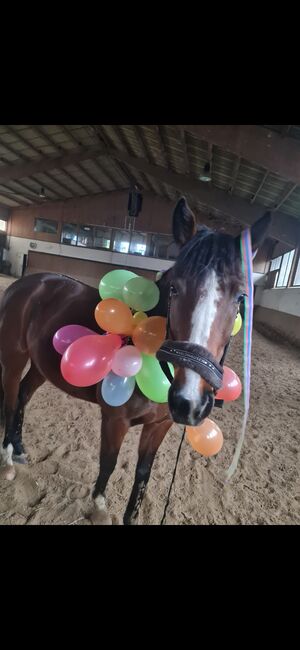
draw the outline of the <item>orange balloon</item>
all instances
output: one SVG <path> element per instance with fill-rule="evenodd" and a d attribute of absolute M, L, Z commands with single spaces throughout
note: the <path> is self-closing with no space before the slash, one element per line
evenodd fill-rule
<path fill-rule="evenodd" d="M 133 315 L 134 328 L 135 327 L 139 324 L 139 323 L 148 318 L 147 314 L 141 311 L 137 312 Z"/>
<path fill-rule="evenodd" d="M 132 334 L 133 324 L 133 319 L 132 314 L 128 306 L 124 303 L 117 299 L 111 298 L 113 299 L 105 299 L 98 303 L 95 310 L 95 319 L 100 328 L 110 333 L 130 336 Z"/>
<path fill-rule="evenodd" d="M 186 426 L 187 439 L 194 450 L 207 457 L 215 455 L 221 450 L 224 441 L 222 432 L 218 426 L 218 425 L 208 418 L 206 418 L 198 427 Z"/>
<path fill-rule="evenodd" d="M 153 316 L 141 321 L 134 329 L 132 339 L 135 346 L 142 352 L 149 355 L 156 353 L 164 341 L 166 336 L 166 318 L 158 316 Z"/>

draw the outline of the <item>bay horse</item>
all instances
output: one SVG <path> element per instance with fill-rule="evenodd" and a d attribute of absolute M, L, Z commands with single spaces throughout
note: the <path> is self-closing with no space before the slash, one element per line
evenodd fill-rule
<path fill-rule="evenodd" d="M 95 525 L 112 523 L 105 502 L 105 492 L 108 481 L 114 469 L 124 436 L 131 426 L 142 425 L 134 484 L 124 517 L 124 524 L 137 524 L 139 510 L 157 450 L 173 422 L 196 425 L 208 416 L 214 404 L 214 391 L 208 382 L 191 369 L 175 366 L 175 378 L 169 389 L 168 404 L 157 404 L 147 399 L 137 388 L 128 402 L 121 407 L 112 407 L 103 402 L 99 385 L 80 389 L 67 383 L 60 373 L 61 356 L 52 347 L 53 334 L 64 325 L 78 324 L 99 332 L 94 317 L 94 310 L 99 300 L 98 290 L 74 279 L 53 273 L 40 273 L 26 276 L 16 281 L 5 291 L 0 308 L 0 356 L 1 370 L 0 398 L 4 437 L 1 451 L 2 461 L 11 466 L 12 478 L 14 473 L 13 462 L 27 462 L 22 440 L 22 427 L 25 407 L 34 393 L 46 380 L 70 395 L 99 405 L 102 410 L 100 468 L 93 492 L 93 511 L 90 518 Z M 230 337 L 240 298 L 244 290 L 240 259 L 239 238 L 202 227 L 197 230 L 195 217 L 183 196 L 176 205 L 173 215 L 173 234 L 180 251 L 174 266 L 164 273 L 158 282 L 160 293 L 159 304 L 150 314 L 168 316 L 170 337 L 173 341 L 183 341 L 202 346 L 218 363 L 221 359 L 226 345 Z M 253 251 L 257 249 L 264 239 L 270 223 L 268 212 L 251 227 Z M 30 368 L 22 380 L 22 374 L 29 360 Z M 168 301 L 172 285 L 172 302 Z"/>

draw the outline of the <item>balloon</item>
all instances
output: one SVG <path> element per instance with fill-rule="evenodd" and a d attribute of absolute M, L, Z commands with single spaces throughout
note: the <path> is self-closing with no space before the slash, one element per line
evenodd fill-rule
<path fill-rule="evenodd" d="M 158 360 L 154 357 L 143 354 L 142 356 L 143 360 L 142 368 L 135 378 L 140 391 L 149 399 L 160 404 L 168 401 L 168 392 L 170 387 L 170 383 L 161 368 Z M 174 375 L 174 369 L 172 365 L 168 364 L 173 377 Z"/>
<path fill-rule="evenodd" d="M 231 336 L 235 336 L 240 330 L 242 326 L 242 320 L 241 315 L 242 314 L 238 313 L 235 320 L 234 326 L 232 331 Z"/>
<path fill-rule="evenodd" d="M 154 308 L 158 304 L 160 293 L 156 284 L 152 281 L 146 278 L 137 276 L 137 277 L 129 280 L 123 288 L 123 299 L 130 307 L 137 311 L 148 311 Z"/>
<path fill-rule="evenodd" d="M 147 318 L 148 318 L 147 314 L 141 311 L 137 311 L 133 316 L 134 326 L 135 327 L 141 322 Z"/>
<path fill-rule="evenodd" d="M 68 347 L 61 359 L 61 372 L 64 379 L 69 383 L 78 387 L 84 387 L 93 385 L 99 382 L 110 370 L 114 353 L 121 345 L 121 338 L 113 333 L 107 336 L 95 335 L 90 335 L 76 340 Z"/>
<path fill-rule="evenodd" d="M 124 286 L 129 280 L 138 276 L 134 273 L 130 271 L 122 269 L 116 269 L 104 275 L 101 280 L 99 286 L 99 291 L 101 299 L 114 298 L 123 301 L 122 290 Z"/>
<path fill-rule="evenodd" d="M 68 325 L 58 329 L 53 338 L 53 346 L 59 354 L 63 355 L 66 349 L 76 340 L 82 337 L 89 335 L 97 335 L 97 333 L 85 327 L 78 325 Z"/>
<path fill-rule="evenodd" d="M 119 300 L 115 299 L 107 299 L 98 303 L 95 310 L 95 318 L 100 328 L 111 333 L 126 335 L 131 335 L 133 327 L 133 318 L 129 307 Z"/>
<path fill-rule="evenodd" d="M 195 427 L 189 426 L 186 427 L 187 439 L 194 450 L 207 457 L 215 455 L 221 450 L 224 441 L 222 432 L 218 426 L 218 425 L 208 418 L 206 418 L 200 425 Z"/>
<path fill-rule="evenodd" d="M 161 346 L 166 337 L 166 318 L 158 316 L 154 316 L 146 319 L 139 323 L 137 327 L 135 327 L 132 335 L 132 339 L 135 346 L 142 352 L 149 355 L 151 354 L 155 354 Z"/>
<path fill-rule="evenodd" d="M 120 349 L 116 352 L 113 358 L 112 367 L 112 371 L 117 375 L 123 377 L 130 377 L 136 375 L 140 370 L 142 366 L 142 355 L 136 347 L 132 345 L 126 345 Z"/>
<path fill-rule="evenodd" d="M 110 372 L 104 379 L 102 383 L 101 389 L 101 393 L 103 398 L 106 403 L 112 406 L 120 406 L 124 404 L 129 400 L 133 393 L 135 388 L 136 383 L 134 377 L 122 377 L 117 375 L 112 372 Z"/>
<path fill-rule="evenodd" d="M 242 386 L 239 378 L 237 374 L 227 366 L 224 366 L 223 382 L 221 388 L 217 391 L 216 395 L 216 399 L 220 399 L 225 401 L 233 401 L 239 398 L 242 391 Z"/>

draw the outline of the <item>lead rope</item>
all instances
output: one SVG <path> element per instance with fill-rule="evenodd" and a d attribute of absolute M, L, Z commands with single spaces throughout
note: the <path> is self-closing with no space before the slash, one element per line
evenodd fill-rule
<path fill-rule="evenodd" d="M 185 436 L 186 428 L 184 427 L 180 442 L 178 447 L 176 459 L 171 481 L 166 501 L 162 518 L 159 525 L 164 525 L 169 504 L 172 488 L 174 483 L 178 465 L 181 450 L 183 442 Z M 168 300 L 167 316 L 166 337 L 169 338 L 170 336 L 170 319 L 171 301 L 174 289 L 171 283 Z M 168 366 L 168 362 L 160 362 L 161 367 L 171 384 L 173 379 Z"/>
<path fill-rule="evenodd" d="M 226 481 L 230 480 L 236 470 L 242 447 L 244 440 L 250 405 L 250 391 L 251 369 L 252 330 L 253 324 L 253 297 L 254 293 L 253 286 L 253 276 L 252 255 L 251 234 L 250 229 L 246 229 L 241 235 L 240 247 L 241 251 L 242 269 L 245 278 L 246 290 L 247 292 L 244 299 L 245 308 L 244 325 L 243 355 L 244 397 L 244 413 L 242 427 L 232 462 L 226 473 Z"/>
<path fill-rule="evenodd" d="M 171 492 L 175 479 L 178 463 L 181 450 L 183 442 L 185 436 L 186 428 L 184 427 L 180 442 L 177 453 L 177 455 L 173 472 L 172 478 L 167 497 L 164 509 L 163 516 L 161 520 L 160 525 L 163 525 L 165 521 L 168 506 L 169 506 Z"/>
<path fill-rule="evenodd" d="M 164 525 L 166 517 L 167 511 L 169 505 L 172 488 L 174 484 L 175 479 L 180 455 L 182 446 L 186 431 L 186 427 L 184 427 L 180 442 L 178 447 L 176 459 L 171 481 L 166 501 L 162 518 L 159 525 Z M 170 316 L 171 302 L 173 291 L 173 287 L 171 284 L 168 301 L 167 316 L 167 333 L 166 335 L 168 339 L 170 335 Z M 168 366 L 167 362 L 160 362 L 161 367 L 171 384 L 173 379 Z M 223 356 L 220 363 L 223 366 L 228 349 L 230 344 L 230 339 L 225 347 L 224 351 Z M 223 400 L 215 400 L 215 406 L 222 407 L 223 404 Z"/>
<path fill-rule="evenodd" d="M 243 354 L 244 388 L 244 414 L 242 428 L 236 448 L 232 462 L 226 473 L 226 481 L 230 480 L 236 470 L 242 447 L 244 440 L 249 411 L 250 401 L 251 360 L 252 339 L 253 317 L 253 296 L 254 292 L 253 285 L 253 277 L 252 254 L 251 233 L 250 229 L 246 229 L 241 235 L 240 245 L 242 266 L 242 270 L 245 277 L 246 291 L 244 298 L 245 309 L 244 326 Z M 186 430 L 184 427 L 178 450 L 172 477 L 160 525 L 164 524 L 166 517 L 167 509 L 169 505 L 172 488 L 174 483 L 181 450 Z M 172 287 L 171 285 L 168 304 L 167 323 L 167 330 L 169 333 L 169 321 L 172 292 Z M 221 363 L 223 365 L 229 345 L 229 341 L 225 348 Z M 165 366 L 169 371 L 167 363 L 161 363 L 161 367 Z"/>

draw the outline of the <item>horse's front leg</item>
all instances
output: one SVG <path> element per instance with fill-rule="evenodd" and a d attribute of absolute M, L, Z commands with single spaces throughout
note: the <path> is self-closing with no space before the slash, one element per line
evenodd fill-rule
<path fill-rule="evenodd" d="M 155 455 L 168 430 L 172 426 L 172 422 L 168 417 L 159 423 L 153 423 L 144 425 L 141 435 L 139 447 L 139 452 L 134 484 L 124 517 L 124 525 L 133 525 L 138 523 L 138 517 L 139 511 L 147 484 L 150 477 L 151 470 Z"/>
<path fill-rule="evenodd" d="M 94 509 L 91 515 L 92 524 L 105 525 L 110 525 L 112 522 L 107 509 L 105 497 L 105 490 L 109 479 L 115 467 L 121 445 L 129 427 L 129 421 L 123 417 L 112 417 L 102 414 L 101 437 L 100 464 L 99 473 L 93 493 L 94 505 Z"/>

